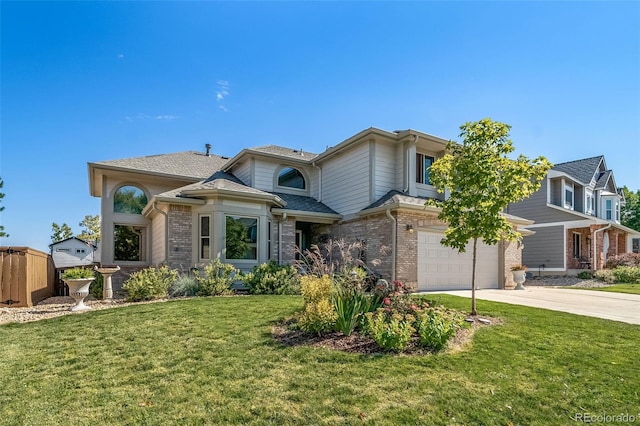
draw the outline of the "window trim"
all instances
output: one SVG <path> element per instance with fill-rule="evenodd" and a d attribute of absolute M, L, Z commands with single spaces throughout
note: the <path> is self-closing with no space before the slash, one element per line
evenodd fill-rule
<path fill-rule="evenodd" d="M 207 261 L 211 260 L 212 240 L 212 216 L 209 214 L 199 214 L 198 217 L 198 255 L 199 261 Z M 203 240 L 207 239 L 209 240 L 208 242 L 209 256 L 204 258 L 203 253 Z M 203 235 L 202 222 L 203 218 L 208 220 L 208 231 L 207 235 Z"/>
<path fill-rule="evenodd" d="M 274 179 L 274 188 L 286 191 L 292 191 L 300 193 L 308 194 L 310 186 L 310 181 L 306 173 L 302 170 L 300 168 L 289 165 L 281 165 L 275 170 Z M 280 176 L 282 172 L 287 169 L 291 169 L 295 170 L 299 173 L 303 180 L 304 188 L 299 188 L 287 186 L 280 185 Z"/>
<path fill-rule="evenodd" d="M 234 263 L 254 263 L 259 261 L 260 257 L 260 218 L 256 216 L 242 214 L 230 213 L 225 213 L 224 228 L 224 256 L 225 260 Z M 227 257 L 227 217 L 231 217 L 235 219 L 240 219 L 244 218 L 249 219 L 254 219 L 256 222 L 256 242 L 248 244 L 251 247 L 255 247 L 255 258 L 248 258 L 250 259 L 242 258 L 237 259 Z"/>
<path fill-rule="evenodd" d="M 564 207 L 569 209 L 574 210 L 575 202 L 575 189 L 573 184 L 570 184 L 565 182 L 564 185 Z M 568 203 L 567 198 L 567 194 L 570 193 L 571 195 L 571 201 L 572 202 Z"/>
<path fill-rule="evenodd" d="M 429 186 L 433 186 L 430 181 L 425 183 L 425 173 L 433 164 L 436 160 L 435 156 L 431 155 L 421 152 L 416 152 L 415 162 L 416 170 L 416 174 L 415 179 L 417 184 Z M 425 169 L 424 164 L 425 158 L 431 159 L 431 165 Z"/>

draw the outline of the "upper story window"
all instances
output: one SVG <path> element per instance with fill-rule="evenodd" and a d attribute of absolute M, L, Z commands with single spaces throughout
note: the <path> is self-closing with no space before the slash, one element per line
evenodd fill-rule
<path fill-rule="evenodd" d="M 565 199 L 564 204 L 565 208 L 573 209 L 574 207 L 574 189 L 573 184 L 565 184 Z"/>
<path fill-rule="evenodd" d="M 591 192 L 587 192 L 586 195 L 585 213 L 593 215 L 595 212 L 595 198 Z"/>
<path fill-rule="evenodd" d="M 430 185 L 430 178 L 429 174 L 430 172 L 430 168 L 434 161 L 434 157 L 425 155 L 417 152 L 416 157 L 416 182 L 423 184 Z"/>
<path fill-rule="evenodd" d="M 612 220 L 613 216 L 613 202 L 611 199 L 607 199 L 606 201 L 605 199 L 605 219 L 608 220 Z"/>
<path fill-rule="evenodd" d="M 289 167 L 285 167 L 279 172 L 278 176 L 277 185 L 283 187 L 304 190 L 306 189 L 306 184 L 305 179 L 302 173 L 298 170 L 294 168 Z"/>
<path fill-rule="evenodd" d="M 143 190 L 133 185 L 126 185 L 117 190 L 114 195 L 114 213 L 140 214 L 147 203 L 147 198 Z"/>

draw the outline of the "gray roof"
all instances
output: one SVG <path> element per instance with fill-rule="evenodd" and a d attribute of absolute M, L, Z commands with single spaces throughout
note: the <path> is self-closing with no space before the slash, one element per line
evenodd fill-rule
<path fill-rule="evenodd" d="M 426 201 L 431 198 L 425 197 L 418 197 L 410 196 L 406 194 L 396 190 L 391 190 L 384 195 L 379 199 L 373 203 L 361 210 L 366 210 L 387 205 L 391 205 L 396 203 L 411 204 L 420 206 L 424 206 Z"/>
<path fill-rule="evenodd" d="M 164 154 L 96 162 L 92 164 L 125 169 L 167 175 L 173 175 L 177 177 L 183 177 L 199 179 L 204 179 L 210 176 L 215 172 L 221 169 L 224 164 L 228 161 L 228 158 L 215 155 L 208 156 L 203 153 L 195 151 L 185 151 L 176 153 Z"/>
<path fill-rule="evenodd" d="M 249 195 L 253 194 L 268 195 L 269 193 L 247 186 L 231 173 L 218 171 L 206 179 L 198 182 L 159 194 L 158 197 L 185 198 L 192 198 L 192 197 L 185 195 L 185 192 L 204 190 L 225 190 L 243 193 Z"/>
<path fill-rule="evenodd" d="M 254 147 L 247 150 L 254 151 L 259 153 L 263 153 L 289 158 L 306 161 L 309 161 L 316 157 L 318 154 L 307 152 L 300 149 L 295 149 L 274 145 L 268 145 L 264 146 Z"/>
<path fill-rule="evenodd" d="M 289 210 L 307 211 L 310 212 L 318 213 L 339 214 L 324 204 L 311 197 L 275 192 L 272 194 L 276 195 L 287 203 L 284 209 Z"/>
<path fill-rule="evenodd" d="M 595 187 L 595 189 L 602 189 L 606 188 L 607 184 L 612 173 L 612 171 L 611 170 L 607 170 L 603 172 L 602 172 L 598 178 Z M 617 193 L 617 188 L 616 191 Z"/>
<path fill-rule="evenodd" d="M 604 157 L 602 155 L 589 158 L 562 163 L 555 164 L 551 169 L 562 172 L 577 179 L 584 184 L 588 184 L 594 176 L 600 165 Z"/>

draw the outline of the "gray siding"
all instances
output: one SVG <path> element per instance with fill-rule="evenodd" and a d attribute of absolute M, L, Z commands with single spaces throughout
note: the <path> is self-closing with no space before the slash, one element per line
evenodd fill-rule
<path fill-rule="evenodd" d="M 375 169 L 374 184 L 375 190 L 374 201 L 379 199 L 388 192 L 394 189 L 398 189 L 395 185 L 395 150 L 393 145 L 377 142 L 375 148 Z"/>
<path fill-rule="evenodd" d="M 330 158 L 326 163 L 322 165 L 323 171 L 322 177 L 323 202 L 338 213 L 344 214 L 355 213 L 370 204 L 369 177 L 369 144 L 363 143 L 351 149 L 347 152 Z"/>
<path fill-rule="evenodd" d="M 535 228 L 536 235 L 524 237 L 524 247 L 522 256 L 523 264 L 527 265 L 530 270 L 534 271 L 538 269 L 539 265 L 545 264 L 545 268 L 563 268 L 565 255 L 564 240 L 565 231 L 563 226 L 550 226 L 552 227 Z"/>
<path fill-rule="evenodd" d="M 251 175 L 251 165 L 249 160 L 245 160 L 235 166 L 231 172 L 246 185 L 251 186 L 252 182 Z"/>
<path fill-rule="evenodd" d="M 579 220 L 581 219 L 568 211 L 564 212 L 547 206 L 547 180 L 545 179 L 540 189 L 526 199 L 514 204 L 510 204 L 507 211 L 510 214 L 533 220 L 537 223 L 548 223 Z"/>

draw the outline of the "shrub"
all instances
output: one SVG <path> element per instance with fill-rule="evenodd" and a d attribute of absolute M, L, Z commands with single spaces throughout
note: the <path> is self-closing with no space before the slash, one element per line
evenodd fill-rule
<path fill-rule="evenodd" d="M 132 274 L 123 285 L 123 289 L 127 291 L 127 300 L 132 301 L 140 301 L 157 299 L 167 296 L 168 287 L 177 279 L 177 271 L 170 269 L 167 265 L 160 268 L 151 267 L 139 271 Z"/>
<path fill-rule="evenodd" d="M 431 307 L 417 312 L 416 328 L 418 333 L 420 345 L 426 347 L 436 350 L 439 350 L 446 346 L 449 339 L 465 324 L 464 319 L 464 315 L 456 311 L 446 309 L 442 307 Z"/>
<path fill-rule="evenodd" d="M 92 297 L 97 300 L 101 300 L 103 297 L 103 278 L 102 274 L 97 274 L 94 280 L 91 284 L 89 290 Z"/>
<path fill-rule="evenodd" d="M 611 269 L 616 268 L 620 266 L 635 267 L 640 267 L 640 253 L 626 253 L 624 254 L 607 257 L 606 268 Z"/>
<path fill-rule="evenodd" d="M 398 314 L 386 315 L 384 309 L 380 308 L 373 312 L 369 312 L 365 314 L 367 325 L 367 332 L 378 345 L 383 349 L 388 350 L 399 351 L 405 348 L 407 344 L 411 341 L 412 335 L 416 330 L 411 326 L 415 319 L 411 314 L 404 315 Z"/>
<path fill-rule="evenodd" d="M 612 274 L 614 278 L 614 282 L 619 283 L 640 283 L 640 267 L 621 266 L 613 269 Z"/>
<path fill-rule="evenodd" d="M 335 330 L 343 333 L 344 335 L 349 336 L 363 319 L 364 314 L 378 307 L 379 304 L 377 296 L 360 293 L 352 293 L 342 290 L 336 290 L 332 297 L 332 301 L 337 317 L 335 325 Z"/>
<path fill-rule="evenodd" d="M 320 335 L 332 329 L 336 320 L 336 314 L 330 299 L 332 291 L 332 280 L 326 275 L 321 277 L 311 276 L 303 276 L 301 279 L 301 291 L 304 301 L 304 307 L 298 318 L 298 323 L 301 329 L 307 332 Z"/>
<path fill-rule="evenodd" d="M 593 273 L 590 271 L 582 271 L 577 274 L 577 278 L 584 279 L 592 279 L 593 277 Z"/>
<path fill-rule="evenodd" d="M 199 289 L 196 295 L 203 296 L 211 296 L 231 294 L 234 293 L 230 286 L 233 284 L 236 275 L 239 271 L 231 264 L 221 262 L 219 258 L 214 258 L 209 264 L 204 267 L 204 275 L 199 275 L 195 277 L 199 284 Z"/>
<path fill-rule="evenodd" d="M 173 298 L 178 297 L 192 297 L 197 295 L 200 287 L 198 281 L 194 275 L 190 274 L 180 274 L 174 282 L 170 286 L 168 290 L 168 295 Z"/>
<path fill-rule="evenodd" d="M 615 279 L 613 275 L 613 271 L 612 270 L 608 270 L 604 269 L 606 270 L 597 270 L 594 275 L 597 280 L 603 281 L 607 283 L 614 283 Z"/>
<path fill-rule="evenodd" d="M 300 276 L 294 266 L 288 265 L 278 265 L 274 260 L 254 267 L 252 272 L 244 275 L 243 279 L 252 294 L 300 294 Z"/>
<path fill-rule="evenodd" d="M 63 280 L 68 279 L 81 279 L 94 278 L 95 274 L 93 270 L 87 268 L 77 267 L 67 269 L 63 272 L 62 277 Z"/>

